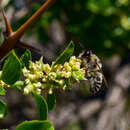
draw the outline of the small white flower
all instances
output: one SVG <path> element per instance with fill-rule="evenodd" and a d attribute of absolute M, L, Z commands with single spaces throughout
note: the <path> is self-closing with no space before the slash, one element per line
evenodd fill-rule
<path fill-rule="evenodd" d="M 60 80 L 59 83 L 61 85 L 65 84 L 64 83 L 64 80 Z"/>
<path fill-rule="evenodd" d="M 29 94 L 29 89 L 25 87 L 24 90 L 24 94 L 27 95 Z"/>
<path fill-rule="evenodd" d="M 47 82 L 47 78 L 43 77 L 42 80 L 42 82 Z"/>
<path fill-rule="evenodd" d="M 41 89 L 37 89 L 37 94 L 41 94 Z"/>
<path fill-rule="evenodd" d="M 51 88 L 50 88 L 48 93 L 51 94 L 53 93 L 53 89 Z"/>

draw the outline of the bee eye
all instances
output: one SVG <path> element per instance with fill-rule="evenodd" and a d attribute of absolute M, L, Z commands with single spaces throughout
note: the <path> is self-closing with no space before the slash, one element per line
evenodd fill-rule
<path fill-rule="evenodd" d="M 91 53 L 90 51 L 85 51 L 82 56 L 83 57 L 89 57 Z"/>

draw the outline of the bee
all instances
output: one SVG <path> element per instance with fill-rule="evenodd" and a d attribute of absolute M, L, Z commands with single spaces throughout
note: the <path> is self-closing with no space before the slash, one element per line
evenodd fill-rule
<path fill-rule="evenodd" d="M 106 87 L 107 85 L 108 87 L 107 82 L 102 70 L 102 65 L 101 61 L 96 55 L 91 52 L 93 51 L 87 51 L 83 53 L 81 53 L 79 57 L 81 58 L 83 62 L 82 61 L 82 66 L 85 68 L 86 72 L 86 78 L 88 81 L 88 83 L 90 87 L 90 91 L 95 94 L 96 93 L 100 91 L 102 87 L 103 82 L 103 80 L 106 85 Z"/>

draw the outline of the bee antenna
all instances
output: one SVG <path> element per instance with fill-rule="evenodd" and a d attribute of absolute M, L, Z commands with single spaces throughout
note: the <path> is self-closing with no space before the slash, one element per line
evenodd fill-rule
<path fill-rule="evenodd" d="M 83 51 L 85 49 L 84 45 L 82 43 L 78 42 L 79 45 L 82 49 Z"/>
<path fill-rule="evenodd" d="M 92 50 L 88 50 L 90 51 L 90 54 L 92 54 Z"/>

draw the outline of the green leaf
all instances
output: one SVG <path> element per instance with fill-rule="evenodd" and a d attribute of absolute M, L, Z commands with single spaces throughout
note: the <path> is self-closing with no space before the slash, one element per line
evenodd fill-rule
<path fill-rule="evenodd" d="M 86 80 L 83 73 L 79 71 L 73 71 L 72 73 L 72 77 L 76 80 L 78 81 L 82 80 Z"/>
<path fill-rule="evenodd" d="M 52 69 L 56 64 L 62 64 L 63 63 L 70 58 L 71 54 L 72 55 L 74 51 L 74 44 L 72 40 L 68 46 L 64 51 L 56 60 L 52 65 Z"/>
<path fill-rule="evenodd" d="M 53 109 L 55 107 L 56 103 L 56 97 L 54 93 L 52 94 L 48 94 L 47 97 L 48 110 L 49 111 Z"/>
<path fill-rule="evenodd" d="M 5 96 L 6 94 L 6 90 L 2 87 L 0 87 L 0 96 Z"/>
<path fill-rule="evenodd" d="M 13 84 L 18 80 L 19 80 L 21 73 L 21 65 L 19 60 L 14 51 L 15 50 L 11 51 L 11 54 L 10 52 L 6 60 L 5 61 L 5 62 L 2 69 L 2 76 L 1 77 L 3 81 L 7 84 L 12 85 Z"/>
<path fill-rule="evenodd" d="M 24 81 L 17 81 L 10 87 L 18 89 L 20 91 L 21 91 L 23 86 L 24 86 Z"/>
<path fill-rule="evenodd" d="M 16 130 L 54 130 L 54 128 L 51 122 L 47 120 L 43 121 L 33 120 L 35 121 L 25 121 L 16 127 Z"/>
<path fill-rule="evenodd" d="M 45 98 L 40 95 L 35 93 L 33 93 L 35 100 L 37 104 L 39 115 L 40 120 L 47 120 L 48 118 L 48 106 L 46 100 L 44 99 Z"/>
<path fill-rule="evenodd" d="M 1 99 L 0 101 L 0 119 L 4 118 L 7 114 L 7 107 L 6 103 L 4 103 Z"/>
<path fill-rule="evenodd" d="M 21 62 L 23 67 L 29 68 L 29 61 L 33 58 L 31 56 L 31 52 L 28 50 L 27 49 L 21 57 L 20 56 L 20 60 Z"/>

